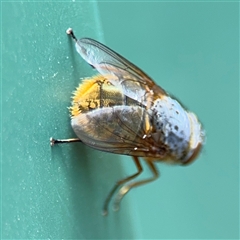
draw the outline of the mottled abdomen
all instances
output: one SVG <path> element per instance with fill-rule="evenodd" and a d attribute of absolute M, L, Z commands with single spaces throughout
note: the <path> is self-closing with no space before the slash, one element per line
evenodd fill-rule
<path fill-rule="evenodd" d="M 179 160 L 183 163 L 189 160 L 192 155 L 194 150 L 198 147 L 197 144 L 202 142 L 201 130 L 201 126 L 196 117 L 193 113 L 188 112 L 175 100 L 168 96 L 164 96 L 160 99 L 156 99 L 151 109 L 153 114 L 153 125 L 155 129 L 155 133 L 153 133 L 154 140 L 164 143 L 168 147 L 168 151 L 171 156 L 170 158 Z"/>

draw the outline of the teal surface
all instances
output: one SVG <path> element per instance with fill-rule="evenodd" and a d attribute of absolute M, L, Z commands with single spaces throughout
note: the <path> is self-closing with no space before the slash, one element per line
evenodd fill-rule
<path fill-rule="evenodd" d="M 1 91 L 2 101 L 2 172 L 1 238 L 6 239 L 91 239 L 134 238 L 136 226 L 132 219 L 134 211 L 129 212 L 129 204 L 126 198 L 123 209 L 118 213 L 110 212 L 109 217 L 102 217 L 101 212 L 103 202 L 108 192 L 117 179 L 124 176 L 121 164 L 120 157 L 102 153 L 78 144 L 50 147 L 49 137 L 67 138 L 75 136 L 70 125 L 69 109 L 72 92 L 78 85 L 81 77 L 92 75 L 92 70 L 78 55 L 75 50 L 73 41 L 66 35 L 66 29 L 71 26 L 79 37 L 87 36 L 103 41 L 103 33 L 96 3 L 92 2 L 45 3 L 35 2 L 2 2 L 2 87 Z"/>
<path fill-rule="evenodd" d="M 126 239 L 239 239 L 239 3 L 219 2 L 97 2 L 70 2 L 2 2 L 2 80 L 1 84 L 2 108 L 2 141 L 1 237 L 7 239 Z M 158 181 L 136 189 L 129 193 L 123 201 L 120 212 L 111 211 L 108 217 L 101 217 L 101 210 L 104 199 L 112 185 L 116 180 L 134 172 L 135 168 L 129 157 L 103 153 L 79 144 L 64 145 L 51 148 L 49 144 L 49 137 L 66 138 L 75 136 L 71 129 L 68 109 L 72 92 L 82 78 L 93 74 L 93 70 L 76 54 L 72 40 L 64 33 L 68 27 L 72 27 L 79 38 L 87 36 L 103 42 L 139 66 L 167 91 L 177 97 L 186 106 L 198 115 L 204 126 L 206 133 L 206 141 L 202 152 L 198 160 L 188 167 L 176 167 L 158 164 L 162 176 Z M 147 169 L 142 177 L 148 177 L 150 173 Z"/>

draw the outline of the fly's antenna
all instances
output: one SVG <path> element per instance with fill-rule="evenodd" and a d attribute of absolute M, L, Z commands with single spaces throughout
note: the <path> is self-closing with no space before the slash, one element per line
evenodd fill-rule
<path fill-rule="evenodd" d="M 67 34 L 70 35 L 77 43 L 77 39 L 76 36 L 75 36 L 73 31 L 72 28 L 68 28 L 66 31 Z"/>

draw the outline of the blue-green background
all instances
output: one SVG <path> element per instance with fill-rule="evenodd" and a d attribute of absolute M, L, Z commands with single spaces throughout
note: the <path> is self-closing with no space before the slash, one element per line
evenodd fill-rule
<path fill-rule="evenodd" d="M 96 239 L 201 239 L 239 239 L 239 3 L 235 2 L 80 2 L 1 2 L 1 67 L 1 121 L 1 181 L 1 237 L 7 239 L 51 238 Z M 162 176 L 158 181 L 136 189 L 129 193 L 123 201 L 120 212 L 110 212 L 108 217 L 101 217 L 101 210 L 104 198 L 115 181 L 134 172 L 135 168 L 129 157 L 99 152 L 80 144 L 64 145 L 51 148 L 49 144 L 49 137 L 67 138 L 75 136 L 70 126 L 68 108 L 72 92 L 82 77 L 91 76 L 94 72 L 76 53 L 72 42 L 64 32 L 68 27 L 72 27 L 78 37 L 90 37 L 103 42 L 139 66 L 167 91 L 177 97 L 181 102 L 198 115 L 206 131 L 205 145 L 199 159 L 188 167 L 175 167 L 158 164 Z M 150 176 L 150 171 L 146 170 L 142 177 Z"/>

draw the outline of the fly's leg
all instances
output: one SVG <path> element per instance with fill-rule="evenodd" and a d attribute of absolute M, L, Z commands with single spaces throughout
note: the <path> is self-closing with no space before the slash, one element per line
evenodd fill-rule
<path fill-rule="evenodd" d="M 77 138 L 67 139 L 55 139 L 51 137 L 50 140 L 50 145 L 53 146 L 56 144 L 69 143 L 78 142 L 82 142 L 81 140 Z"/>
<path fill-rule="evenodd" d="M 77 43 L 77 39 L 73 32 L 74 31 L 70 28 L 69 27 L 66 31 L 67 34 L 70 35 Z"/>
<path fill-rule="evenodd" d="M 105 216 L 108 214 L 108 209 L 109 203 L 117 189 L 123 184 L 133 179 L 139 175 L 140 175 L 143 170 L 143 169 L 138 158 L 138 157 L 133 156 L 133 159 L 135 164 L 137 168 L 137 172 L 134 174 L 130 176 L 116 182 L 116 183 L 111 190 L 108 195 L 104 203 L 102 214 Z"/>
<path fill-rule="evenodd" d="M 114 201 L 114 208 L 116 211 L 119 210 L 121 201 L 124 196 L 133 188 L 147 183 L 151 182 L 155 180 L 159 177 L 159 173 L 152 161 L 146 161 L 150 169 L 153 174 L 153 176 L 151 178 L 130 183 L 123 186 L 122 186 L 118 192 Z"/>

